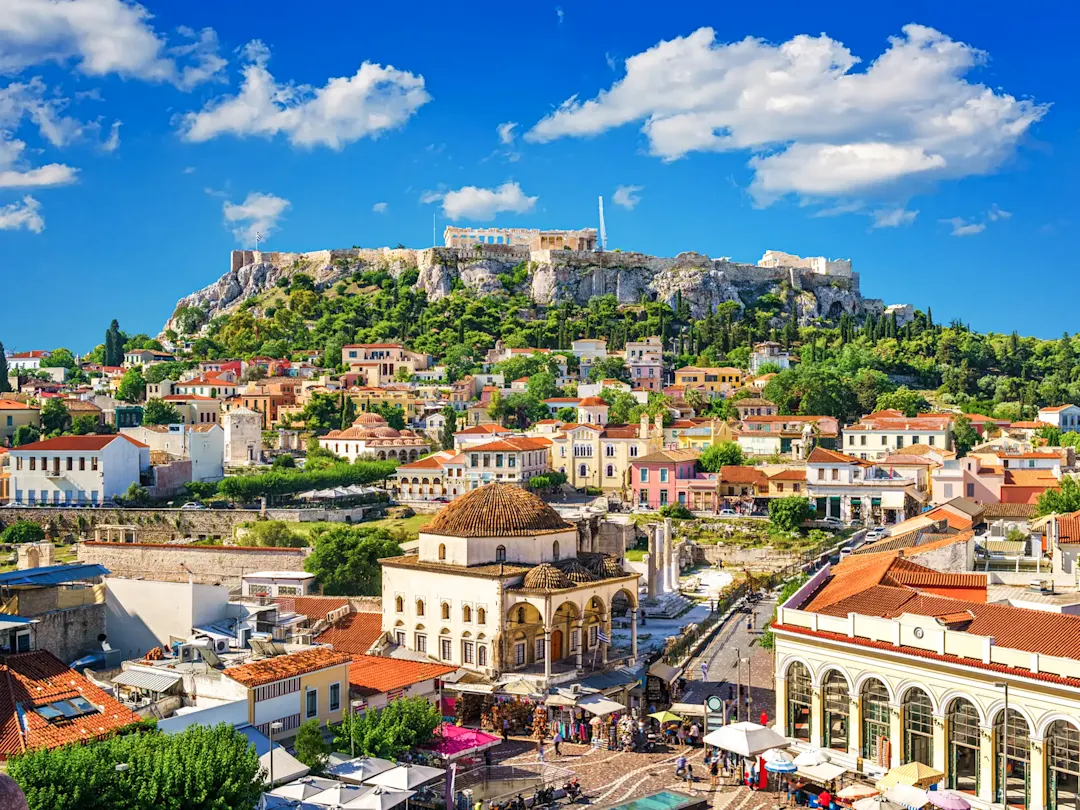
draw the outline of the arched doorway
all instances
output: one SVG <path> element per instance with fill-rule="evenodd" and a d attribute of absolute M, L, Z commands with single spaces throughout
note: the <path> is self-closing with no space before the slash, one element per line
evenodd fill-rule
<path fill-rule="evenodd" d="M 882 682 L 876 679 L 869 679 L 863 686 L 861 692 L 862 726 L 862 756 L 872 761 L 887 764 L 884 747 L 889 744 L 890 723 L 889 696 L 888 690 Z"/>
<path fill-rule="evenodd" d="M 1080 810 L 1080 748 L 1080 730 L 1066 720 L 1057 720 L 1051 724 L 1045 735 L 1047 770 L 1047 807 L 1051 810 Z"/>
<path fill-rule="evenodd" d="M 947 711 L 948 765 L 948 786 L 952 789 L 974 794 L 978 791 L 980 760 L 980 724 L 978 712 L 971 702 L 963 698 L 956 698 L 950 704 Z"/>
<path fill-rule="evenodd" d="M 1003 801 L 1003 789 L 1006 804 L 1016 807 L 1027 807 L 1029 802 L 1030 772 L 1030 754 L 1029 727 L 1024 717 L 1014 709 L 1008 709 L 1007 718 L 1004 710 L 998 713 L 994 720 L 995 780 L 995 800 L 999 802 Z"/>
<path fill-rule="evenodd" d="M 823 689 L 824 733 L 825 733 L 824 746 L 834 750 L 847 751 L 849 744 L 849 726 L 850 698 L 848 682 L 842 673 L 837 670 L 831 670 L 825 678 Z"/>
<path fill-rule="evenodd" d="M 553 661 L 558 660 L 561 656 L 563 649 L 563 631 L 560 629 L 554 629 L 551 634 L 551 650 L 550 654 Z"/>
<path fill-rule="evenodd" d="M 933 709 L 930 697 L 921 688 L 911 688 L 906 693 L 903 703 L 904 735 L 904 748 L 902 762 L 919 762 L 928 766 L 933 765 Z"/>
<path fill-rule="evenodd" d="M 809 742 L 811 734 L 811 680 L 809 671 L 801 662 L 795 661 L 789 665 L 787 673 L 787 701 L 788 705 L 787 736 Z"/>

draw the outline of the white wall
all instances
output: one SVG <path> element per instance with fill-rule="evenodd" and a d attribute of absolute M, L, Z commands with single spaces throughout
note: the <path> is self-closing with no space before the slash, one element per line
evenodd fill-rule
<path fill-rule="evenodd" d="M 244 699 L 229 702 L 180 714 L 158 721 L 157 725 L 158 729 L 166 733 L 179 733 L 194 725 L 214 726 L 224 722 L 234 726 L 245 725 L 248 721 L 248 701 Z"/>
<path fill-rule="evenodd" d="M 168 644 L 170 636 L 185 638 L 190 636 L 193 626 L 227 618 L 228 589 L 220 586 L 107 577 L 104 581 L 106 586 L 106 632 L 112 645 L 125 653 L 124 658 L 140 657 L 153 647 Z"/>

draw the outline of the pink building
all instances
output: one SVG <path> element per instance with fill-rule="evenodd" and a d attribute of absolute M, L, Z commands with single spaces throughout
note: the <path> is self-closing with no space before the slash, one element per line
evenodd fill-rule
<path fill-rule="evenodd" d="M 662 391 L 662 379 L 663 367 L 661 363 L 636 362 L 628 364 L 633 388 L 650 391 Z"/>
<path fill-rule="evenodd" d="M 698 473 L 697 468 L 698 451 L 689 449 L 673 449 L 660 451 L 632 461 L 630 465 L 633 505 L 639 508 L 655 510 L 670 504 L 679 503 L 696 512 L 714 512 L 719 502 L 717 491 L 718 477 L 715 473 Z"/>
<path fill-rule="evenodd" d="M 1000 503 L 1001 499 L 1001 488 L 1004 483 L 1005 473 L 1003 467 L 985 466 L 976 456 L 968 456 L 958 459 L 944 459 L 943 466 L 932 473 L 932 503 L 941 504 L 958 497 L 962 497 L 980 504 Z"/>

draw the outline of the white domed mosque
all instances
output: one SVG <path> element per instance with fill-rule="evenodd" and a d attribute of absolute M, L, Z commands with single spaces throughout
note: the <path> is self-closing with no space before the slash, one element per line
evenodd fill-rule
<path fill-rule="evenodd" d="M 376 413 L 364 412 L 345 430 L 333 430 L 318 439 L 321 447 L 352 462 L 359 457 L 365 456 L 381 460 L 397 460 L 403 463 L 415 461 L 430 451 L 431 444 L 428 438 L 409 429 L 398 430 L 389 426 L 385 418 Z"/>
<path fill-rule="evenodd" d="M 577 529 L 537 496 L 513 484 L 493 483 L 471 491 L 451 502 L 419 534 L 419 553 L 382 560 L 383 629 L 390 643 L 428 657 L 496 677 L 512 673 L 535 678 L 540 692 L 584 669 L 608 665 L 612 609 L 627 610 L 632 620 L 631 650 L 621 652 L 621 657 L 637 658 L 638 574 L 627 573 L 612 555 L 577 552 Z"/>

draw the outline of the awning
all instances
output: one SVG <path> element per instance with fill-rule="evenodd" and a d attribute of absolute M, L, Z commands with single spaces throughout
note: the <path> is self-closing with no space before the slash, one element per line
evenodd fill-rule
<path fill-rule="evenodd" d="M 838 765 L 826 762 L 816 765 L 799 767 L 797 773 L 807 779 L 818 784 L 826 784 L 838 778 L 848 770 Z"/>
<path fill-rule="evenodd" d="M 699 716 L 704 716 L 706 712 L 704 704 L 698 703 L 675 703 L 670 706 L 670 711 L 684 716 L 688 715 Z"/>
<path fill-rule="evenodd" d="M 669 665 L 661 661 L 657 661 L 649 667 L 648 674 L 664 681 L 670 683 L 680 676 L 680 672 L 679 668 Z"/>
<path fill-rule="evenodd" d="M 1026 551 L 1026 541 L 992 540 L 988 540 L 986 543 L 986 550 L 991 553 L 998 553 L 1014 555 L 1023 555 Z"/>
<path fill-rule="evenodd" d="M 25 628 L 32 624 L 36 624 L 37 620 L 30 619 L 15 615 L 3 615 L 0 619 L 0 631 L 5 631 L 14 629 Z"/>
<path fill-rule="evenodd" d="M 591 714 L 598 716 L 605 716 L 617 712 L 626 712 L 626 707 L 619 703 L 599 696 L 591 696 L 579 702 L 578 706 Z"/>
<path fill-rule="evenodd" d="M 545 705 L 559 707 L 573 707 L 577 705 L 577 700 L 574 698 L 559 694 L 550 694 L 545 699 Z"/>
<path fill-rule="evenodd" d="M 152 672 L 135 669 L 130 669 L 122 672 L 112 679 L 113 684 L 145 689 L 154 692 L 164 692 L 182 679 L 182 675 L 171 672 Z"/>

